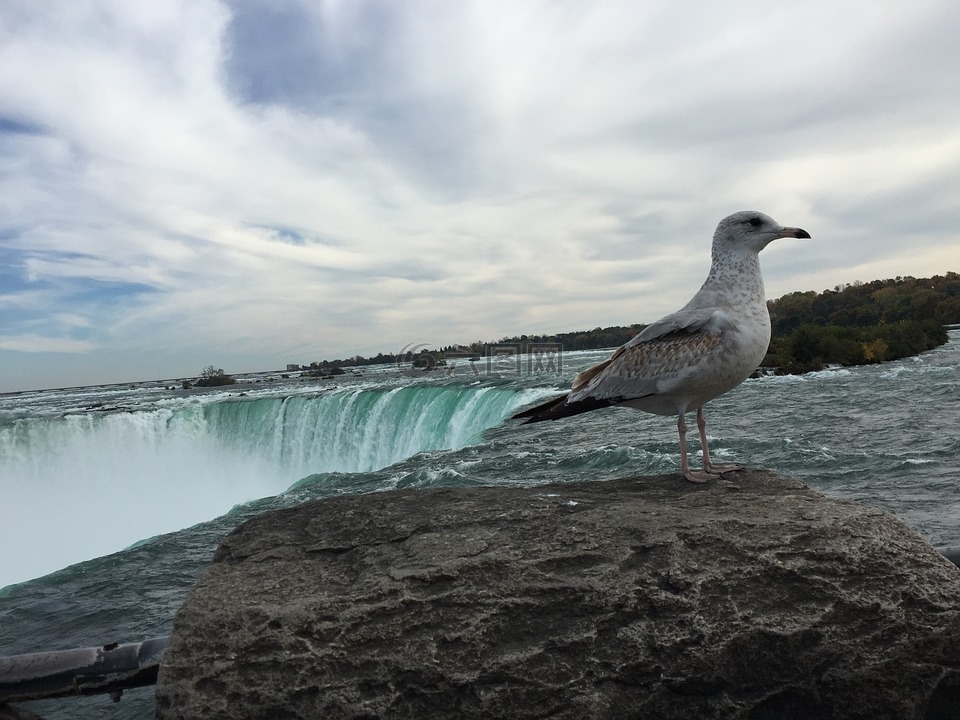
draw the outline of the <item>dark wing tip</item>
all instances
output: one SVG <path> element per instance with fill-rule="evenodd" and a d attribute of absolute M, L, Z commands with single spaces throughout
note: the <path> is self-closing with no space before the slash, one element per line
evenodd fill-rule
<path fill-rule="evenodd" d="M 550 420 L 555 420 L 618 404 L 617 400 L 588 398 L 584 400 L 571 403 L 567 402 L 568 395 L 563 395 L 555 398 L 513 415 L 511 419 L 523 419 L 525 424 Z"/>
<path fill-rule="evenodd" d="M 563 405 L 566 401 L 567 395 L 563 395 L 552 398 L 543 403 L 534 406 L 511 416 L 511 419 L 523 419 L 525 424 L 554 418 L 548 416 L 551 410 Z"/>

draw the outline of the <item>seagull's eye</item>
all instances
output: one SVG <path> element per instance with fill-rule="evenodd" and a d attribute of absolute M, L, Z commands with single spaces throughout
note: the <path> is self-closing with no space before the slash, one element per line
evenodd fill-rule
<path fill-rule="evenodd" d="M 760 226 L 762 221 L 758 218 L 756 217 L 749 219 L 749 223 L 752 227 L 756 228 Z"/>

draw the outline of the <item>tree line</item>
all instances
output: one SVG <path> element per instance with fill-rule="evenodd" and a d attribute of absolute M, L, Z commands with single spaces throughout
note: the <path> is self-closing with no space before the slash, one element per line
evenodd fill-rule
<path fill-rule="evenodd" d="M 822 291 L 793 292 L 768 302 L 771 318 L 772 342 L 762 365 L 784 373 L 802 373 L 832 365 L 857 365 L 886 361 L 914 355 L 947 342 L 946 324 L 960 324 L 960 273 L 949 273 L 921 279 L 905 276 L 863 283 L 858 281 Z M 370 358 L 360 356 L 311 364 L 310 369 L 326 375 L 334 368 L 393 363 L 415 363 L 428 354 L 435 363 L 449 356 L 482 358 L 510 347 L 523 354 L 541 347 L 552 346 L 565 352 L 619 347 L 644 329 L 644 323 L 626 326 L 611 326 L 563 333 L 508 336 L 494 342 L 480 341 L 431 349 L 418 348 L 394 354 L 381 352 Z"/>
<path fill-rule="evenodd" d="M 771 317 L 772 339 L 763 365 L 787 373 L 799 373 L 820 369 L 829 365 L 859 365 L 887 361 L 915 355 L 947 342 L 946 324 L 960 324 L 960 274 L 949 272 L 928 278 L 904 277 L 843 285 L 818 293 L 812 291 L 790 293 L 768 303 Z"/>

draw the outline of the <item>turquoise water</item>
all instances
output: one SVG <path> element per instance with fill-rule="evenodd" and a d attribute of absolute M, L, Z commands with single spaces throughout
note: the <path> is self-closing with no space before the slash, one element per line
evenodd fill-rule
<path fill-rule="evenodd" d="M 0 503 L 7 511 L 0 536 L 0 614 L 0 655 L 136 640 L 169 634 L 174 613 L 222 537 L 240 522 L 256 513 L 317 498 L 411 487 L 533 484 L 676 472 L 680 461 L 674 420 L 615 408 L 561 421 L 522 426 L 506 420 L 512 412 L 567 385 L 575 372 L 609 355 L 608 351 L 565 354 L 562 370 L 539 373 L 464 365 L 417 377 L 388 368 L 330 381 L 249 384 L 208 392 L 170 391 L 156 384 L 0 396 Z M 826 494 L 873 504 L 895 513 L 936 545 L 960 544 L 960 342 L 955 330 L 949 344 L 917 358 L 874 366 L 751 380 L 707 407 L 711 453 L 720 461 L 767 467 L 801 479 Z M 118 705 L 102 697 L 51 701 L 32 706 L 48 718 L 152 718 L 151 689 L 128 692 Z"/>

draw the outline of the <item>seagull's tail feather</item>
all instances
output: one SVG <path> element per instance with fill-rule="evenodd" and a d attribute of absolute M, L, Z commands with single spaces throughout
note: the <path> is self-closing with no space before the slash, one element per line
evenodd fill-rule
<path fill-rule="evenodd" d="M 568 395 L 565 394 L 513 415 L 511 419 L 523 419 L 525 424 L 549 420 L 555 420 L 575 415 L 616 404 L 615 400 L 589 398 L 575 402 L 567 402 Z"/>

